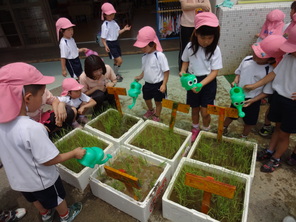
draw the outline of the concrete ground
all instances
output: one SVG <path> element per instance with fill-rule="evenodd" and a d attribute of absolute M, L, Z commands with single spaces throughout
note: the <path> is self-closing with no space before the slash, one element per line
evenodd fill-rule
<path fill-rule="evenodd" d="M 257 162 L 256 166 L 255 177 L 251 189 L 248 213 L 248 222 L 281 222 L 284 217 L 288 215 L 296 216 L 296 167 L 290 167 L 283 162 L 282 166 L 273 173 L 269 174 L 261 173 L 260 170 L 261 163 Z M 75 221 L 81 221 L 93 222 L 97 221 L 114 222 L 132 222 L 137 220 L 115 208 L 107 203 L 92 195 L 89 186 L 83 193 L 68 184 L 64 183 L 67 193 L 66 201 L 70 204 L 80 200 L 83 204 L 83 209 Z M 25 207 L 28 212 L 22 221 L 37 222 L 41 220 L 35 208 L 25 200 L 19 192 L 11 190 L 7 181 L 3 167 L 0 171 L 0 209 L 10 209 L 20 207 Z M 178 74 L 177 61 L 177 51 L 164 52 L 168 58 L 171 71 L 168 86 L 168 99 L 184 103 L 186 98 L 184 89 L 180 86 Z M 123 56 L 124 62 L 120 70 L 125 80 L 116 86 L 129 89 L 129 84 L 133 81 L 133 77 L 140 74 L 141 60 L 141 56 L 136 54 Z M 60 63 L 55 60 L 50 62 L 45 62 L 33 63 L 38 69 L 46 75 L 52 75 L 56 76 L 56 83 L 47 87 L 57 95 L 60 91 L 60 87 L 62 79 L 60 72 Z M 223 76 L 218 76 L 218 91 L 216 101 L 216 105 L 223 106 L 229 106 L 230 102 L 228 93 L 229 91 L 229 84 Z M 146 108 L 143 99 L 139 97 L 135 106 L 131 111 L 126 107 L 133 102 L 128 96 L 120 96 L 123 112 L 141 117 L 144 113 Z M 262 106 L 260 118 L 258 125 L 249 136 L 249 140 L 257 142 L 259 147 L 267 147 L 270 138 L 263 138 L 258 135 L 257 131 L 263 123 L 263 114 L 268 106 Z M 190 114 L 186 114 L 178 113 L 175 126 L 189 131 L 191 126 Z M 158 203 L 148 222 L 164 222 L 169 221 L 162 217 L 161 202 Z M 242 121 L 234 121 L 230 128 L 230 136 L 239 137 L 242 127 Z M 167 125 L 170 119 L 170 110 L 163 108 L 161 119 Z M 293 136 L 291 140 L 289 150 L 283 158 L 285 160 L 289 155 L 295 144 L 295 137 Z M 212 127 L 211 131 L 215 132 L 217 129 L 217 117 L 212 115 Z M 112 65 L 112 61 L 108 58 L 104 57 L 105 62 Z M 58 221 L 58 215 L 54 221 Z"/>

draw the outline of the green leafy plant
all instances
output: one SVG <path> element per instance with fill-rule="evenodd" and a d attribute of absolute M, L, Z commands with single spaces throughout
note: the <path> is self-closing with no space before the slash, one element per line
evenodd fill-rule
<path fill-rule="evenodd" d="M 209 216 L 219 221 L 224 222 L 240 222 L 242 218 L 243 210 L 245 187 L 245 183 L 238 178 L 234 175 L 224 173 L 220 170 L 219 172 L 215 170 L 211 172 L 206 170 L 191 166 L 185 165 L 181 170 L 176 180 L 171 194 L 169 199 L 181 205 L 190 209 L 194 209 L 200 212 L 202 203 L 204 191 L 193 188 L 184 184 L 185 178 L 186 173 L 190 173 L 204 177 L 209 176 L 213 177 L 217 181 L 236 186 L 236 190 L 233 199 L 229 199 L 218 195 L 212 194 L 210 209 L 208 213 Z"/>
<path fill-rule="evenodd" d="M 101 140 L 97 137 L 84 132 L 81 130 L 79 130 L 70 136 L 66 137 L 62 140 L 55 143 L 56 146 L 62 154 L 63 153 L 68 152 L 78 147 L 99 147 L 104 150 L 108 145 L 108 144 Z M 61 163 L 61 164 L 76 173 L 78 173 L 85 167 L 79 163 L 76 159 L 71 159 Z"/>
<path fill-rule="evenodd" d="M 193 156 L 190 158 L 194 159 L 211 164 L 218 165 L 237 172 L 248 174 L 250 173 L 253 151 L 253 146 L 249 144 L 241 142 L 223 140 L 220 142 L 215 138 L 207 137 L 203 134 L 196 147 Z"/>
<path fill-rule="evenodd" d="M 126 132 L 134 125 L 138 122 L 138 119 L 134 117 L 123 114 L 122 116 L 117 110 L 109 110 L 103 114 L 95 121 L 90 124 L 90 126 L 110 135 L 115 138 L 119 138 L 120 137 Z"/>
<path fill-rule="evenodd" d="M 177 133 L 173 131 L 168 128 L 162 128 L 152 125 L 148 125 L 140 132 L 139 132 L 131 142 L 131 144 L 137 147 L 143 148 L 161 156 L 163 156 L 170 159 L 173 158 L 181 146 L 184 142 L 186 138 L 186 136 Z"/>

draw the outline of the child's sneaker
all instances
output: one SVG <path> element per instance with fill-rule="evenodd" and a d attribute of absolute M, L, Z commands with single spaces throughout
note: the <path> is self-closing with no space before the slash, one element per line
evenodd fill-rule
<path fill-rule="evenodd" d="M 72 123 L 72 126 L 75 130 L 76 128 L 83 129 L 83 127 L 76 121 Z"/>
<path fill-rule="evenodd" d="M 6 222 L 10 222 L 17 221 L 23 217 L 24 217 L 26 213 L 26 209 L 24 208 L 19 208 L 15 210 L 4 211 L 3 210 L 1 214 L 0 212 L 0 221 Z"/>
<path fill-rule="evenodd" d="M 192 128 L 192 134 L 191 143 L 193 143 L 197 137 L 200 131 L 200 129 L 198 128 Z"/>
<path fill-rule="evenodd" d="M 84 115 L 82 115 L 78 117 L 77 121 L 78 123 L 85 124 L 89 122 L 88 118 Z"/>
<path fill-rule="evenodd" d="M 53 209 L 49 210 L 47 214 L 43 215 L 42 216 L 42 221 L 45 222 L 52 222 L 54 218 L 54 215 L 55 211 L 56 210 Z"/>
<path fill-rule="evenodd" d="M 286 161 L 287 164 L 291 166 L 295 166 L 296 164 L 296 159 L 295 159 L 291 157 Z"/>
<path fill-rule="evenodd" d="M 268 151 L 267 149 L 263 149 L 263 150 L 257 152 L 257 161 L 261 161 L 263 160 L 270 159 L 272 156 L 274 152 L 268 152 Z"/>
<path fill-rule="evenodd" d="M 271 136 L 274 130 L 274 126 L 270 125 L 271 126 L 265 126 L 265 125 L 259 130 L 259 134 L 264 137 Z"/>
<path fill-rule="evenodd" d="M 280 163 L 281 162 L 277 160 L 272 157 L 271 156 L 270 160 L 263 165 L 261 166 L 260 171 L 263 172 L 272 172 L 277 168 L 279 167 Z"/>
<path fill-rule="evenodd" d="M 156 122 L 160 122 L 160 118 L 154 115 L 152 116 L 152 120 Z"/>
<path fill-rule="evenodd" d="M 286 216 L 283 220 L 283 222 L 296 222 L 295 218 L 294 218 L 290 216 Z"/>
<path fill-rule="evenodd" d="M 151 110 L 147 110 L 147 111 L 143 116 L 143 118 L 147 120 L 148 119 L 152 117 L 155 113 L 155 110 L 153 109 Z"/>
<path fill-rule="evenodd" d="M 80 212 L 82 208 L 82 203 L 78 202 L 70 206 L 69 211 L 68 217 L 67 215 L 65 218 L 61 218 L 60 221 L 63 222 L 72 222 L 75 218 Z"/>

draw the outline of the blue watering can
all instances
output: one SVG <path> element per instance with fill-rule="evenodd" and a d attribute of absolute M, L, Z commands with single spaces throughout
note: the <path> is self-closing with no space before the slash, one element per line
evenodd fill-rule
<path fill-rule="evenodd" d="M 107 156 L 103 161 L 104 156 L 105 156 L 104 152 L 101 148 L 97 147 L 84 147 L 83 149 L 87 150 L 86 151 L 86 152 L 82 159 L 78 159 L 78 162 L 83 165 L 87 167 L 94 168 L 95 165 L 98 164 L 103 164 L 107 162 L 112 156 L 111 154 L 107 154 Z"/>
<path fill-rule="evenodd" d="M 187 90 L 191 90 L 192 88 L 196 88 L 196 92 L 199 92 L 200 91 L 202 87 L 202 83 L 198 83 L 197 80 L 196 76 L 192 74 L 188 73 L 183 73 L 180 79 L 182 87 L 183 87 Z"/>
<path fill-rule="evenodd" d="M 230 98 L 233 105 L 237 108 L 238 112 L 238 116 L 242 118 L 246 115 L 245 114 L 242 110 L 245 100 L 245 96 L 243 88 L 240 87 L 235 84 L 234 83 L 234 87 L 230 89 Z"/>
<path fill-rule="evenodd" d="M 134 106 L 136 102 L 136 100 L 138 96 L 141 92 L 142 85 L 139 83 L 137 82 L 139 81 L 134 80 L 130 85 L 130 89 L 128 90 L 128 94 L 131 98 L 132 96 L 133 102 L 132 104 L 127 107 L 130 109 L 132 109 Z"/>

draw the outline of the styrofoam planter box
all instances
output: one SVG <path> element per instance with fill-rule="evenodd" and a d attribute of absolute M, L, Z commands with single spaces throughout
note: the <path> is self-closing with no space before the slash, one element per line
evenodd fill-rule
<path fill-rule="evenodd" d="M 129 155 L 142 157 L 146 159 L 148 163 L 159 166 L 160 164 L 163 168 L 163 171 L 146 197 L 142 202 L 137 201 L 131 197 L 125 194 L 102 182 L 98 179 L 98 175 L 104 175 L 105 173 L 103 166 L 99 166 L 90 176 L 90 186 L 93 194 L 99 198 L 112 205 L 122 211 L 130 215 L 138 220 L 143 222 L 147 222 L 152 212 L 157 201 L 160 200 L 162 195 L 168 184 L 171 179 L 169 175 L 170 165 L 156 158 L 132 149 L 122 145 L 113 153 L 113 158 L 109 160 L 106 165 L 110 165 L 117 157 L 117 155 Z"/>
<path fill-rule="evenodd" d="M 171 200 L 170 196 L 171 196 L 176 180 L 180 173 L 183 167 L 187 165 L 195 167 L 206 171 L 212 173 L 217 174 L 221 174 L 226 177 L 233 176 L 237 177 L 237 181 L 245 183 L 244 191 L 245 189 L 244 196 L 243 205 L 243 209 L 241 221 L 243 222 L 247 222 L 248 209 L 250 192 L 251 182 L 249 177 L 243 174 L 227 171 L 218 167 L 198 161 L 190 159 L 186 157 L 183 157 L 164 194 L 162 198 L 162 207 L 163 217 L 175 222 L 196 222 L 194 221 L 203 222 L 218 222 L 218 220 L 214 219 L 208 215 L 196 210 L 185 207 Z"/>
<path fill-rule="evenodd" d="M 145 128 L 150 125 L 161 128 L 162 129 L 168 130 L 169 128 L 168 126 L 162 123 L 156 122 L 151 120 L 147 120 L 123 143 L 127 146 L 145 153 L 149 155 L 162 160 L 170 164 L 171 166 L 171 175 L 173 174 L 176 168 L 182 157 L 182 156 L 186 154 L 190 148 L 191 144 L 191 139 L 192 133 L 188 131 L 174 127 L 174 133 L 181 135 L 185 137 L 184 141 L 173 157 L 171 158 L 170 159 L 152 152 L 148 149 L 141 148 L 134 145 L 132 143 L 135 138 L 142 133 Z M 157 136 L 157 132 L 155 135 Z"/>
<path fill-rule="evenodd" d="M 87 123 L 84 127 L 84 129 L 92 133 L 93 134 L 103 138 L 109 141 L 110 141 L 116 146 L 122 145 L 127 138 L 145 121 L 143 119 L 129 114 L 124 113 L 123 115 L 134 119 L 137 120 L 137 123 L 133 125 L 130 129 L 121 136 L 119 138 L 115 138 L 112 136 L 102 131 L 91 126 L 94 123 L 98 121 L 98 120 L 106 115 L 108 115 L 108 113 L 116 111 L 117 112 L 119 112 L 115 109 L 113 109 L 111 108 L 99 115 L 94 119 Z"/>
<path fill-rule="evenodd" d="M 247 174 L 247 172 L 238 172 L 244 174 L 250 177 L 252 182 L 255 172 L 256 161 L 257 149 L 258 145 L 256 143 L 239 139 L 235 138 L 226 137 L 222 136 L 222 141 L 238 144 L 243 144 L 250 148 L 252 152 L 252 155 L 250 163 L 250 170 Z M 187 157 L 193 159 L 194 153 L 201 151 L 198 149 L 201 138 L 208 138 L 215 139 L 217 138 L 217 134 L 209 132 L 201 131 L 195 141 L 192 145 L 190 152 L 189 152 Z M 216 165 L 227 170 L 232 170 L 237 172 L 236 170 L 221 166 L 222 165 L 214 164 Z M 203 159 L 198 159 L 198 161 L 207 162 Z M 235 158 L 231 155 L 229 155 L 228 158 Z M 208 162 L 206 163 L 213 164 L 212 162 Z M 233 153 L 235 152 L 230 152 Z"/>
<path fill-rule="evenodd" d="M 57 164 L 58 169 L 62 180 L 79 189 L 82 191 L 86 188 L 89 183 L 89 178 L 91 174 L 98 166 L 97 164 L 94 168 L 87 167 L 85 167 L 78 173 L 77 173 L 71 170 L 65 166 L 61 164 Z M 91 136 L 95 136 L 90 133 L 80 129 L 75 129 L 66 135 L 56 142 L 54 143 L 56 144 L 66 139 L 70 139 L 75 136 L 75 135 L 78 131 Z M 107 146 L 104 150 L 105 156 L 107 155 L 105 154 L 112 154 L 114 151 L 114 147 L 112 143 L 111 142 L 101 138 L 97 137 L 97 139 L 107 144 Z"/>

